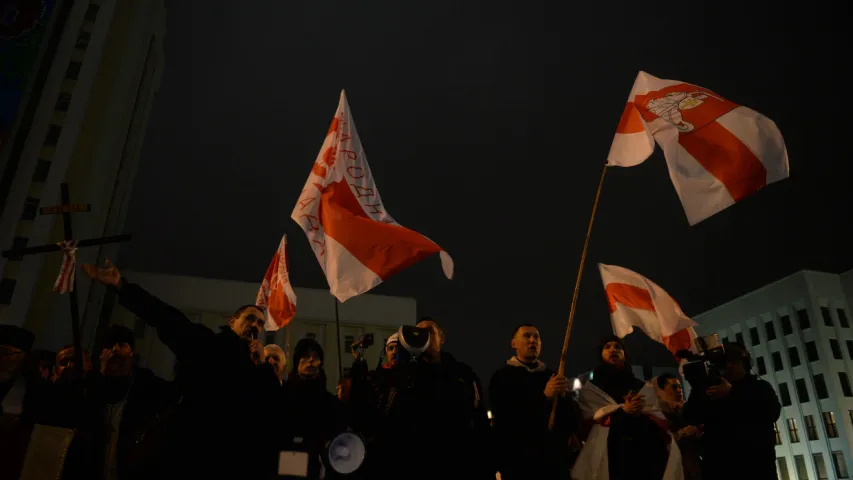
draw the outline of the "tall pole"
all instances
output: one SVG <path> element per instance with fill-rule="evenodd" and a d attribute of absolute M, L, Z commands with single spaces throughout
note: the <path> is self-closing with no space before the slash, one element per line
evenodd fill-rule
<path fill-rule="evenodd" d="M 79 309 L 76 284 L 76 275 L 72 272 L 73 277 L 71 289 L 69 295 L 71 312 L 72 339 L 74 347 L 74 358 L 76 365 L 78 375 L 78 379 L 82 380 L 84 371 L 82 345 L 80 328 Z M 72 241 L 73 237 L 72 225 L 70 212 L 64 212 L 62 215 L 63 219 L 64 235 L 66 243 Z M 61 205 L 71 205 L 69 188 L 67 183 L 61 183 Z"/>
<path fill-rule="evenodd" d="M 341 341 L 341 334 L 339 312 L 339 302 L 337 298 L 334 299 L 335 305 L 335 320 L 336 324 L 337 346 L 337 354 L 339 375 L 338 379 L 339 383 L 343 379 L 342 368 L 342 355 L 343 347 Z"/>
<path fill-rule="evenodd" d="M 606 163 L 602 171 L 596 194 L 584 243 L 571 303 L 570 312 L 563 344 L 558 372 L 557 376 L 564 376 L 567 351 L 576 308 L 577 299 L 590 238 L 595 216 L 599 202 L 605 176 L 607 169 Z M 553 430 L 555 419 L 557 406 L 559 397 L 555 397 L 553 401 L 548 425 L 549 430 Z"/>

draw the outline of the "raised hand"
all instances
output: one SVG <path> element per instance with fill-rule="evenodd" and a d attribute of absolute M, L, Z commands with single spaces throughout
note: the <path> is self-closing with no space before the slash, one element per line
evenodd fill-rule
<path fill-rule="evenodd" d="M 564 376 L 553 375 L 549 380 L 544 391 L 546 398 L 551 399 L 558 395 L 565 395 L 569 390 L 569 384 L 568 379 Z"/>
<path fill-rule="evenodd" d="M 251 343 L 250 348 L 251 360 L 255 365 L 259 365 L 263 363 L 265 359 L 264 354 L 264 348 L 260 341 L 254 339 Z"/>
<path fill-rule="evenodd" d="M 109 259 L 106 259 L 104 268 L 99 268 L 93 265 L 87 264 L 82 265 L 82 267 L 88 276 L 95 281 L 110 286 L 117 286 L 120 284 L 121 276 L 120 271 L 113 265 Z"/>
<path fill-rule="evenodd" d="M 645 406 L 645 400 L 642 395 L 631 392 L 625 397 L 625 402 L 623 406 L 623 410 L 627 413 L 632 414 L 638 414 L 642 411 Z"/>

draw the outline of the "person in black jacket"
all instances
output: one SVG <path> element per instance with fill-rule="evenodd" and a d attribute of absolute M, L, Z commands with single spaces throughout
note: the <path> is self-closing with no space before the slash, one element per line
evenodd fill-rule
<path fill-rule="evenodd" d="M 283 405 L 281 427 L 277 434 L 280 439 L 281 450 L 305 452 L 309 454 L 308 473 L 307 479 L 320 479 L 321 464 L 320 458 L 328 442 L 337 434 L 343 432 L 346 428 L 342 406 L 337 398 L 326 389 L 327 379 L 323 368 L 324 354 L 323 349 L 315 339 L 303 338 L 295 346 L 293 356 L 293 365 L 287 380 L 285 389 L 287 398 Z"/>
<path fill-rule="evenodd" d="M 203 325 L 193 323 L 181 312 L 121 277 L 119 270 L 107 261 L 106 268 L 84 265 L 85 272 L 95 280 L 116 289 L 120 304 L 157 330 L 158 336 L 175 354 L 180 365 L 180 389 L 182 397 L 171 442 L 167 447 L 170 456 L 165 460 L 170 467 L 160 478 L 220 478 L 229 477 L 245 479 L 269 478 L 275 474 L 278 456 L 273 430 L 257 424 L 261 416 L 280 409 L 281 387 L 271 366 L 264 362 L 263 347 L 257 340 L 263 331 L 264 312 L 254 304 L 240 307 L 218 334 Z"/>
<path fill-rule="evenodd" d="M 386 432 L 388 449 L 387 478 L 427 479 L 454 478 L 473 480 L 495 478 L 494 456 L 489 454 L 490 427 L 479 379 L 472 369 L 440 348 L 445 339 L 443 331 L 433 319 L 425 318 L 416 326 L 430 329 L 430 342 L 428 348 L 416 362 L 393 367 L 394 377 L 388 401 L 388 424 L 392 427 Z"/>
<path fill-rule="evenodd" d="M 705 392 L 693 392 L 683 410 L 684 418 L 689 424 L 702 427 L 703 436 L 702 443 L 703 449 L 702 458 L 703 477 L 710 479 L 724 478 L 733 479 L 769 480 L 777 478 L 776 465 L 774 424 L 780 417 L 781 405 L 775 392 L 770 384 L 749 373 L 751 366 L 751 359 L 747 351 L 742 345 L 731 343 L 726 346 L 726 359 L 725 370 L 718 384 L 708 387 Z"/>
<path fill-rule="evenodd" d="M 489 400 L 493 416 L 499 462 L 498 469 L 503 480 L 538 478 L 568 478 L 575 453 L 570 445 L 571 437 L 579 435 L 581 422 L 580 408 L 570 395 L 570 386 L 567 377 L 557 375 L 538 359 L 541 352 L 541 339 L 538 329 L 531 324 L 518 326 L 513 333 L 511 344 L 516 353 L 492 376 L 489 387 Z M 554 397 L 559 399 L 553 432 L 548 430 L 548 423 Z"/>

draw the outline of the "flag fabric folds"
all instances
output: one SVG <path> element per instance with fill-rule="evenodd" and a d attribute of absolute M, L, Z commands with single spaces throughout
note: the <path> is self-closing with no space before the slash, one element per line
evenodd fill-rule
<path fill-rule="evenodd" d="M 671 179 L 684 208 L 690 225 L 694 225 L 756 192 L 771 183 L 787 178 L 789 174 L 787 150 L 781 133 L 773 121 L 757 112 L 729 101 L 704 88 L 678 81 L 660 79 L 641 71 L 636 79 L 618 126 L 608 158 L 608 165 L 626 167 L 639 165 L 653 153 L 655 140 L 664 151 Z"/>
<path fill-rule="evenodd" d="M 257 296 L 256 304 L 265 310 L 265 323 L 264 330 L 269 331 L 274 331 L 286 326 L 290 323 L 296 312 L 296 296 L 289 279 L 286 235 L 284 234 L 268 268 Z"/>
<path fill-rule="evenodd" d="M 600 271 L 609 307 L 614 334 L 621 338 L 633 332 L 634 326 L 640 329 L 650 338 L 665 345 L 674 356 L 679 350 L 690 350 L 695 352 L 695 322 L 685 315 L 678 304 L 667 292 L 650 280 L 632 271 L 622 267 L 599 264 Z"/>
<path fill-rule="evenodd" d="M 303 190 L 291 216 L 304 231 L 327 278 L 332 294 L 342 302 L 369 290 L 396 273 L 432 254 L 439 253 L 445 275 L 452 279 L 453 263 L 449 255 L 435 243 L 417 232 L 403 227 L 391 217 L 382 201 L 368 165 L 345 94 L 342 90 L 339 104 L 330 128 Z"/>

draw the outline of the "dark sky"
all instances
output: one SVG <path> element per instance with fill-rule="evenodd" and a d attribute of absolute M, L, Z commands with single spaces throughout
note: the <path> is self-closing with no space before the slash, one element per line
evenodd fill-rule
<path fill-rule="evenodd" d="M 766 2 L 607 2 L 439 0 L 418 3 L 393 0 L 307 2 L 198 0 L 168 3 L 165 76 L 149 125 L 128 222 L 135 241 L 121 254 L 123 267 L 149 271 L 259 282 L 283 232 L 290 236 L 292 282 L 299 287 L 328 288 L 304 234 L 289 217 L 337 107 L 339 90 L 345 88 L 372 171 L 390 213 L 402 224 L 429 236 L 454 256 L 457 276 L 452 282 L 444 279 L 436 256 L 381 284 L 373 293 L 416 297 L 420 314 L 437 317 L 448 334 L 447 349 L 475 367 L 484 380 L 510 355 L 509 336 L 514 325 L 532 321 L 543 331 L 545 361 L 556 366 L 594 192 L 623 106 L 638 70 L 700 85 L 773 118 L 787 139 L 792 177 L 691 228 L 668 177 L 661 151 L 640 167 L 610 170 L 606 179 L 580 296 L 567 370 L 573 374 L 594 366 L 594 343 L 611 329 L 596 261 L 623 266 L 650 277 L 677 299 L 688 314 L 696 314 L 795 271 L 808 268 L 838 272 L 853 267 L 853 251 L 848 233 L 851 225 L 849 119 L 841 113 L 849 101 L 847 2 L 789 2 L 794 8 Z M 656 344 L 632 342 L 634 360 L 659 363 L 671 358 Z"/>

